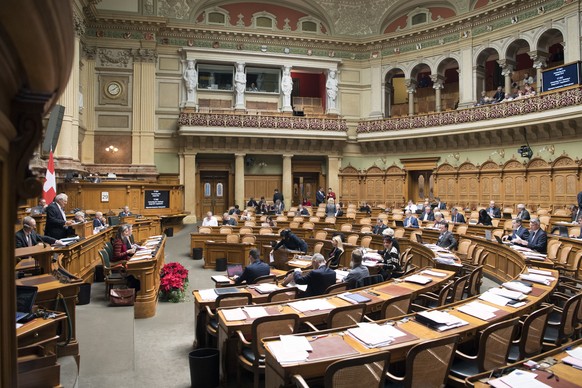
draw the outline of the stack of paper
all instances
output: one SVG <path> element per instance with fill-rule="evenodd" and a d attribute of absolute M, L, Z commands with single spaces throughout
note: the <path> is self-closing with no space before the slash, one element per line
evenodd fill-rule
<path fill-rule="evenodd" d="M 339 282 L 343 281 L 343 280 L 349 273 L 349 271 L 345 271 L 336 269 L 335 271 L 336 273 L 336 280 Z"/>
<path fill-rule="evenodd" d="M 267 294 L 279 289 L 279 288 L 276 284 L 270 283 L 265 283 L 254 286 L 253 287 L 256 291 L 262 294 Z"/>
<path fill-rule="evenodd" d="M 381 255 L 375 252 L 374 253 L 370 252 L 365 254 L 364 253 L 363 259 L 365 260 L 378 261 L 382 261 L 383 259 Z"/>
<path fill-rule="evenodd" d="M 527 298 L 523 293 L 517 291 L 513 291 L 503 288 L 492 288 L 487 291 L 498 295 L 503 296 L 503 297 L 515 300 L 523 300 Z"/>
<path fill-rule="evenodd" d="M 547 270 L 543 270 L 531 268 L 528 268 L 528 273 L 532 274 L 536 274 L 546 276 L 552 276 L 552 272 Z"/>
<path fill-rule="evenodd" d="M 511 300 L 511 299 L 505 297 L 494 293 L 489 291 L 486 292 L 479 295 L 479 299 L 501 306 L 504 306 L 508 304 Z"/>
<path fill-rule="evenodd" d="M 216 293 L 214 289 L 202 289 L 198 291 L 200 296 L 203 301 L 215 301 L 218 295 Z"/>
<path fill-rule="evenodd" d="M 291 302 L 287 304 L 297 311 L 302 313 L 310 311 L 323 310 L 330 310 L 338 307 L 330 303 L 325 299 L 319 298 L 321 299 L 311 299 Z"/>
<path fill-rule="evenodd" d="M 433 328 L 438 331 L 443 331 L 462 326 L 468 325 L 468 322 L 461 319 L 446 312 L 435 310 L 431 311 L 424 311 L 417 313 L 416 317 L 415 319 L 419 322 L 427 325 Z"/>
<path fill-rule="evenodd" d="M 406 336 L 406 333 L 405 333 L 391 325 L 379 325 L 375 323 L 358 323 L 358 327 L 354 328 L 348 329 L 348 334 L 357 339 L 368 347 L 378 347 L 385 346 L 393 342 L 395 338 Z"/>
<path fill-rule="evenodd" d="M 253 319 L 261 317 L 268 316 L 269 314 L 264 307 L 260 306 L 252 307 L 246 306 L 245 308 L 244 306 L 244 311 L 248 316 L 249 318 Z"/>
<path fill-rule="evenodd" d="M 230 283 L 230 279 L 226 276 L 222 275 L 214 275 L 210 277 L 213 278 L 211 279 L 217 283 Z"/>
<path fill-rule="evenodd" d="M 407 277 L 403 279 L 405 281 L 420 284 L 422 285 L 430 283 L 433 280 L 429 277 L 424 276 L 416 274 Z"/>
<path fill-rule="evenodd" d="M 308 356 L 308 352 L 301 349 L 297 349 L 290 347 L 282 341 L 268 341 L 267 346 L 273 355 L 281 364 L 302 362 L 307 360 Z"/>
<path fill-rule="evenodd" d="M 475 317 L 483 320 L 487 320 L 491 319 L 495 317 L 495 312 L 499 311 L 499 309 L 493 307 L 479 302 L 475 301 L 464 305 L 458 308 L 458 310 L 464 313 Z"/>
<path fill-rule="evenodd" d="M 239 308 L 227 309 L 223 309 L 222 311 L 226 321 L 237 321 L 244 320 L 248 319 L 242 308 L 238 307 Z"/>
<path fill-rule="evenodd" d="M 532 287 L 530 287 L 518 281 L 513 281 L 511 282 L 507 282 L 502 284 L 503 287 L 507 289 L 519 292 L 524 294 L 528 294 L 532 291 Z"/>
<path fill-rule="evenodd" d="M 440 272 L 432 270 L 424 270 L 420 273 L 425 274 L 431 276 L 442 277 L 446 277 L 447 275 L 447 274 Z"/>
<path fill-rule="evenodd" d="M 283 344 L 290 348 L 297 349 L 295 350 L 313 351 L 312 346 L 308 340 L 306 336 L 284 335 L 280 335 L 280 339 Z"/>
<path fill-rule="evenodd" d="M 554 277 L 535 274 L 520 274 L 520 279 L 525 280 L 537 283 L 543 284 L 549 286 L 555 279 Z"/>
<path fill-rule="evenodd" d="M 582 347 L 577 347 L 577 348 L 569 350 L 567 350 L 568 356 L 564 358 L 563 359 L 562 361 L 577 368 L 581 368 L 582 370 Z"/>
<path fill-rule="evenodd" d="M 534 373 L 522 370 L 514 370 L 509 374 L 500 378 L 488 381 L 487 383 L 492 386 L 498 388 L 519 388 L 524 387 L 533 388 L 537 388 L 552 387 L 549 385 L 547 385 L 535 379 L 538 376 Z"/>

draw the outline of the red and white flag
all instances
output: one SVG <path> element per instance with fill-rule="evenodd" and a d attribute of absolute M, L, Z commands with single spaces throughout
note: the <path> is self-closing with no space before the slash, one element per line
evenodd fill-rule
<path fill-rule="evenodd" d="M 52 203 L 56 195 L 56 183 L 54 163 L 52 148 L 49 157 L 49 161 L 47 167 L 46 173 L 46 177 L 43 188 L 43 197 L 46 201 L 47 205 L 48 204 Z"/>

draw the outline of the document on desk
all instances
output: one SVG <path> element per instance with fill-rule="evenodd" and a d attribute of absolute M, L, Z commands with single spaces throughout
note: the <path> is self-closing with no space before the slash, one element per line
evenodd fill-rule
<path fill-rule="evenodd" d="M 238 307 L 239 308 L 227 309 L 223 309 L 222 311 L 226 321 L 236 321 L 245 320 L 247 319 L 247 315 L 245 313 L 242 308 Z"/>
<path fill-rule="evenodd" d="M 487 292 L 502 296 L 509 299 L 516 300 L 523 300 L 527 298 L 522 292 L 517 291 L 513 291 L 503 288 L 492 288 L 487 291 Z"/>
<path fill-rule="evenodd" d="M 530 388 L 547 387 L 552 387 L 549 385 L 547 385 L 535 379 L 538 376 L 534 373 L 522 370 L 515 370 L 507 375 L 497 379 L 487 381 L 488 384 L 494 387 L 499 388 L 517 388 L 526 387 Z"/>
<path fill-rule="evenodd" d="M 379 325 L 375 323 L 358 323 L 358 327 L 348 329 L 348 334 L 361 342 L 368 347 L 372 348 L 385 346 L 393 342 L 395 338 L 406 336 L 406 333 L 403 332 L 391 325 Z"/>
<path fill-rule="evenodd" d="M 458 327 L 468 325 L 468 322 L 450 314 L 449 313 L 437 310 L 431 311 L 423 311 L 416 314 L 415 320 L 432 328 L 438 331 L 444 331 Z"/>
<path fill-rule="evenodd" d="M 495 317 L 495 313 L 500 309 L 478 302 L 479 301 L 475 301 L 464 305 L 458 308 L 457 310 L 472 316 L 486 321 Z"/>
<path fill-rule="evenodd" d="M 276 284 L 270 283 L 265 283 L 254 286 L 253 287 L 256 291 L 262 294 L 268 294 L 274 291 L 279 289 L 279 288 Z"/>
<path fill-rule="evenodd" d="M 270 315 L 269 314 L 264 307 L 260 306 L 256 306 L 258 307 L 244 307 L 244 311 L 248 316 L 249 318 L 254 319 L 266 316 Z"/>
<path fill-rule="evenodd" d="M 143 260 L 152 259 L 152 257 L 151 253 L 149 254 L 137 254 L 131 257 L 131 259 L 127 261 L 138 261 Z"/>
<path fill-rule="evenodd" d="M 505 297 L 488 291 L 483 293 L 479 296 L 479 299 L 492 303 L 499 306 L 505 306 L 512 300 L 510 299 Z"/>
<path fill-rule="evenodd" d="M 520 279 L 537 283 L 542 284 L 549 286 L 555 279 L 555 277 L 539 275 L 535 274 L 520 274 Z"/>
<path fill-rule="evenodd" d="M 302 313 L 310 311 L 323 310 L 330 310 L 335 308 L 336 306 L 330 303 L 324 298 L 320 298 L 316 299 L 311 299 L 299 301 L 291 302 L 287 304 L 297 311 Z"/>
<path fill-rule="evenodd" d="M 577 348 L 565 351 L 569 354 L 569 355 L 577 359 L 582 360 L 582 346 L 577 347 Z"/>
<path fill-rule="evenodd" d="M 407 277 L 403 279 L 405 281 L 419 284 L 424 285 L 429 283 L 433 280 L 431 278 L 424 276 L 415 274 Z"/>
<path fill-rule="evenodd" d="M 217 283 L 230 283 L 230 279 L 226 276 L 222 275 L 214 275 L 210 277 L 213 278 L 211 279 Z"/>
<path fill-rule="evenodd" d="M 200 297 L 203 301 L 212 301 L 216 300 L 217 296 L 218 296 L 215 291 L 214 289 L 200 289 L 202 290 L 198 290 Z"/>
<path fill-rule="evenodd" d="M 432 270 L 425 270 L 421 272 L 421 273 L 426 275 L 440 277 L 446 277 L 447 275 L 447 274 L 440 272 Z"/>
<path fill-rule="evenodd" d="M 280 335 L 280 339 L 283 344 L 290 348 L 297 349 L 295 350 L 313 351 L 312 346 L 306 336 L 283 335 Z"/>
<path fill-rule="evenodd" d="M 336 280 L 340 282 L 349 274 L 349 271 L 339 270 L 337 269 L 335 270 L 336 274 Z"/>
<path fill-rule="evenodd" d="M 280 364 L 294 363 L 306 361 L 309 355 L 307 351 L 290 347 L 281 341 L 267 341 L 267 346 L 273 355 L 277 360 Z"/>
<path fill-rule="evenodd" d="M 508 289 L 511 290 L 520 292 L 524 294 L 528 294 L 532 292 L 532 287 L 530 287 L 518 281 L 510 281 L 512 282 L 507 282 L 502 284 L 503 287 Z"/>
<path fill-rule="evenodd" d="M 533 268 L 528 268 L 528 273 L 533 274 L 541 275 L 546 276 L 552 276 L 552 272 L 551 271 L 535 269 Z"/>

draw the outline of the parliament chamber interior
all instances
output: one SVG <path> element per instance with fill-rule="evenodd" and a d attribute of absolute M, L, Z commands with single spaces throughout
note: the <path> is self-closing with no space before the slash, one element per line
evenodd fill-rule
<path fill-rule="evenodd" d="M 468 1 L 286 0 L 275 2 L 230 0 L 26 0 L 6 2 L 0 15 L 0 175 L 1 182 L 0 383 L 2 387 L 164 386 L 353 387 L 360 384 L 415 387 L 581 386 L 582 376 L 582 53 L 582 0 L 472 0 Z M 180 283 L 172 284 L 175 267 Z"/>

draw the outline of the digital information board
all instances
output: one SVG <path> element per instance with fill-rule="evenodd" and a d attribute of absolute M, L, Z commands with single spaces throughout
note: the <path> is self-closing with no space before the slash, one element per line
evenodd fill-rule
<path fill-rule="evenodd" d="M 169 194 L 169 190 L 145 190 L 145 200 L 144 209 L 162 209 L 169 208 L 169 200 L 170 196 Z"/>
<path fill-rule="evenodd" d="M 581 77 L 580 70 L 580 62 L 576 62 L 567 64 L 542 71 L 542 92 L 547 92 L 580 84 Z"/>

